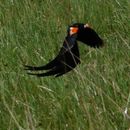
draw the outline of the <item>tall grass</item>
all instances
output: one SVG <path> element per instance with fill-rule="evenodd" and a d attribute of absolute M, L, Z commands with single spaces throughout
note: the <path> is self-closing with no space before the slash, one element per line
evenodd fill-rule
<path fill-rule="evenodd" d="M 1 0 L 0 3 L 0 130 L 70 130 L 128 130 L 130 126 L 130 119 L 123 115 L 126 108 L 129 110 L 130 79 L 130 4 L 129 0 L 124 1 L 124 0 L 75 0 Z M 22 64 L 39 65 L 46 64 L 49 60 L 54 58 L 57 54 L 61 46 L 66 34 L 67 26 L 75 22 L 89 23 L 98 33 L 104 40 L 105 47 L 101 49 L 94 49 L 79 43 L 81 58 L 81 64 L 76 69 L 61 77 L 57 78 L 51 77 L 39 78 L 27 75 L 23 68 Z"/>

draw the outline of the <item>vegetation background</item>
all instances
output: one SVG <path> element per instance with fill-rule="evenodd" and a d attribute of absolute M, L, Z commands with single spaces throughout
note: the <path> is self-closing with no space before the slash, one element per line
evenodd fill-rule
<path fill-rule="evenodd" d="M 0 0 L 0 130 L 128 130 L 130 127 L 130 118 L 123 114 L 127 107 L 129 115 L 130 105 L 130 27 L 130 0 Z M 51 77 L 39 78 L 27 75 L 23 68 L 23 64 L 36 65 L 46 64 L 49 60 L 54 58 L 57 55 L 66 34 L 67 26 L 75 22 L 89 23 L 98 33 L 104 40 L 105 47 L 100 49 L 93 49 L 83 44 L 79 44 L 82 65 L 81 63 L 76 69 L 61 77 L 57 78 Z"/>

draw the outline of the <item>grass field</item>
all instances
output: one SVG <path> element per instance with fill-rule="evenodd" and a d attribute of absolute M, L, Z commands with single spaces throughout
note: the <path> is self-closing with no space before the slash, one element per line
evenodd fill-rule
<path fill-rule="evenodd" d="M 130 111 L 130 0 L 49 0 L 1 0 L 0 3 L 0 130 L 128 130 L 130 127 L 130 119 L 123 115 L 126 108 L 128 108 L 128 114 Z M 23 64 L 36 65 L 46 64 L 49 60 L 54 58 L 57 55 L 66 34 L 67 26 L 75 22 L 89 23 L 98 33 L 103 39 L 106 47 L 99 49 L 93 49 L 83 44 L 79 44 L 81 59 L 81 64 L 74 70 L 61 77 L 57 78 L 51 77 L 39 78 L 27 75 L 25 70 L 23 68 Z"/>

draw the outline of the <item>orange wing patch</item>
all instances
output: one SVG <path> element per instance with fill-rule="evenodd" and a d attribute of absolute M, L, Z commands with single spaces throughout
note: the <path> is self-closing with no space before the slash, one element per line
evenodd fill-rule
<path fill-rule="evenodd" d="M 70 27 L 70 36 L 78 32 L 78 27 Z"/>

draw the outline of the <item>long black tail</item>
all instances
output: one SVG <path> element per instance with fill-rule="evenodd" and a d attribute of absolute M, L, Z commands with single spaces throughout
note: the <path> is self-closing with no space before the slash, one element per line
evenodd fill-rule
<path fill-rule="evenodd" d="M 26 70 L 37 71 L 42 70 L 46 70 L 53 69 L 57 64 L 57 60 L 55 59 L 53 60 L 47 64 L 43 66 L 34 66 L 24 65 L 24 69 Z"/>

